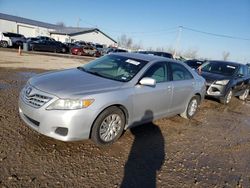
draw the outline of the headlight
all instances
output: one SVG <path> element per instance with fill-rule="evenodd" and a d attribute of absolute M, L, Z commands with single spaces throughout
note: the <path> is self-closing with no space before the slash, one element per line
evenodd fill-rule
<path fill-rule="evenodd" d="M 221 81 L 216 81 L 215 84 L 222 85 L 227 85 L 229 81 L 230 80 L 219 80 Z"/>
<path fill-rule="evenodd" d="M 81 100 L 75 99 L 77 100 L 73 99 L 59 99 L 57 100 L 51 104 L 45 109 L 50 110 L 72 110 L 86 108 L 91 105 L 94 101 L 94 99 L 89 99 Z"/>

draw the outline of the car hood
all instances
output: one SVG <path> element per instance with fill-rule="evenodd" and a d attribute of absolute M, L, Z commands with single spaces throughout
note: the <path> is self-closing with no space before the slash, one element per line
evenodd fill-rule
<path fill-rule="evenodd" d="M 70 69 L 62 71 L 52 72 L 42 74 L 34 77 L 29 80 L 29 84 L 40 90 L 57 96 L 61 98 L 68 98 L 72 97 L 74 98 L 78 98 L 85 95 L 88 95 L 100 92 L 106 92 L 118 89 L 125 84 L 122 82 L 115 81 L 104 78 L 90 74 L 75 68 L 76 69 Z"/>
<path fill-rule="evenodd" d="M 219 74 L 212 73 L 206 72 L 202 72 L 201 76 L 205 78 L 207 83 L 211 83 L 215 81 L 222 80 L 226 80 L 231 78 L 231 77 Z"/>

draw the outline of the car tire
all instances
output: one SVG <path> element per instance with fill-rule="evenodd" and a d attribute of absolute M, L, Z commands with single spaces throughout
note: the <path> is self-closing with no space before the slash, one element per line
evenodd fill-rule
<path fill-rule="evenodd" d="M 224 104 L 225 105 L 229 104 L 233 96 L 233 92 L 231 88 L 227 93 L 225 97 L 220 99 L 220 103 Z"/>
<path fill-rule="evenodd" d="M 5 41 L 1 41 L 0 44 L 1 47 L 6 48 L 8 47 L 8 43 Z"/>
<path fill-rule="evenodd" d="M 77 52 L 77 55 L 80 56 L 83 54 L 81 52 Z"/>
<path fill-rule="evenodd" d="M 66 53 L 66 48 L 62 48 L 62 53 Z"/>
<path fill-rule="evenodd" d="M 196 113 L 198 109 L 199 101 L 199 97 L 197 96 L 195 96 L 191 98 L 184 112 L 180 114 L 180 116 L 186 119 L 190 119 L 193 118 Z"/>
<path fill-rule="evenodd" d="M 239 99 L 244 100 L 242 101 L 246 100 L 249 94 L 249 89 L 245 89 L 242 95 L 239 96 Z"/>
<path fill-rule="evenodd" d="M 91 133 L 91 140 L 100 146 L 109 145 L 115 142 L 122 134 L 124 130 L 125 122 L 125 116 L 123 112 L 120 108 L 113 106 L 114 107 L 110 107 L 105 110 L 98 116 L 93 125 Z"/>

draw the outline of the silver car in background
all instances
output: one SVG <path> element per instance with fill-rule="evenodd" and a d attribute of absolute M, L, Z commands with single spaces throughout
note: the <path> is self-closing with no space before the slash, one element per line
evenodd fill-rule
<path fill-rule="evenodd" d="M 32 128 L 42 134 L 63 141 L 73 141 L 91 138 L 96 144 L 101 145 L 111 144 L 115 141 L 122 135 L 123 131 L 134 126 L 155 120 L 162 117 L 169 117 L 179 114 L 185 118 L 192 118 L 195 114 L 200 103 L 204 98 L 205 92 L 205 80 L 189 67 L 184 64 L 171 59 L 135 53 L 117 53 L 102 57 L 80 67 L 71 69 L 41 74 L 30 79 L 20 93 L 19 104 L 19 113 L 24 122 Z"/>

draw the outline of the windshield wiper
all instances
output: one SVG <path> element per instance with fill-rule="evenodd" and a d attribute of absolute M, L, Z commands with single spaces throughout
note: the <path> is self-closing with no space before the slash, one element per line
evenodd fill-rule
<path fill-rule="evenodd" d="M 99 73 L 95 71 L 88 71 L 84 70 L 87 72 L 91 74 L 95 75 L 106 78 L 106 77 Z"/>

